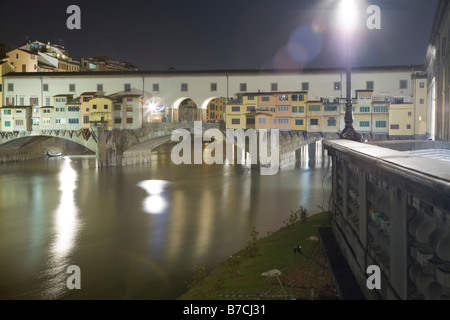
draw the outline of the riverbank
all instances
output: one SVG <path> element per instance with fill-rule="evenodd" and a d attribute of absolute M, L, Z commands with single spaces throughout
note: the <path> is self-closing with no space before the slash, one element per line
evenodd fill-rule
<path fill-rule="evenodd" d="M 327 213 L 320 213 L 308 217 L 304 220 L 295 218 L 285 223 L 284 227 L 264 237 L 260 237 L 255 229 L 249 237 L 247 247 L 233 255 L 213 270 L 200 269 L 194 274 L 191 282 L 187 285 L 188 291 L 177 299 L 179 300 L 236 300 L 240 299 L 279 300 L 293 299 L 300 300 L 308 299 L 319 300 L 332 300 L 339 299 L 337 290 L 333 281 L 333 276 L 329 268 L 325 252 L 319 240 L 319 228 L 327 226 L 329 221 Z"/>

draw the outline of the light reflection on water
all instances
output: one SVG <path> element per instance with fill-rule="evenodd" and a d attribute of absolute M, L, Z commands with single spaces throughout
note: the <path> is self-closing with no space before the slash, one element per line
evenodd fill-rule
<path fill-rule="evenodd" d="M 311 145 L 295 152 L 296 161 L 291 169 L 281 171 L 275 176 L 261 176 L 258 171 L 245 166 L 229 165 L 172 165 L 170 158 L 170 148 L 162 146 L 152 156 L 152 164 L 97 169 L 94 157 L 67 157 L 59 159 L 46 159 L 0 166 L 0 299 L 176 299 L 186 288 L 185 282 L 190 280 L 195 270 L 201 267 L 213 268 L 230 255 L 246 246 L 253 225 L 262 236 L 281 227 L 292 210 L 303 204 L 311 212 L 319 212 L 324 200 L 323 194 L 329 194 L 329 163 L 320 146 Z M 68 265 L 78 265 L 81 270 L 82 290 L 70 291 L 66 287 Z"/>

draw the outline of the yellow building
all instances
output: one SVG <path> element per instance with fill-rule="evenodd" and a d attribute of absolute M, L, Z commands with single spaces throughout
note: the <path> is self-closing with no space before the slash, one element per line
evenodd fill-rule
<path fill-rule="evenodd" d="M 292 130 L 301 131 L 306 131 L 306 102 L 308 99 L 308 91 L 302 91 L 300 92 L 296 92 L 291 95 L 292 112 L 291 127 Z"/>
<path fill-rule="evenodd" d="M 0 131 L 4 132 L 21 131 L 31 131 L 31 106 L 5 106 L 0 108 L 1 112 L 1 126 Z"/>
<path fill-rule="evenodd" d="M 219 98 L 214 98 L 214 99 L 210 101 L 207 107 L 206 114 L 206 121 L 209 122 L 224 122 L 225 103 L 223 99 Z"/>
<path fill-rule="evenodd" d="M 113 99 L 106 97 L 93 97 L 89 102 L 89 118 L 90 128 L 93 130 L 95 126 L 104 126 L 108 130 L 112 130 L 113 126 L 113 118 L 112 113 Z"/>
<path fill-rule="evenodd" d="M 414 132 L 414 103 L 403 103 L 401 104 L 391 104 L 389 111 L 389 137 L 402 136 L 412 136 Z"/>
<path fill-rule="evenodd" d="M 257 97 L 253 94 L 246 94 L 241 97 L 241 99 L 237 99 L 228 103 L 226 106 L 226 129 L 255 129 L 255 122 L 257 103 L 258 105 Z"/>
<path fill-rule="evenodd" d="M 415 119 L 414 120 L 414 136 L 418 139 L 427 139 L 427 112 L 428 114 L 427 105 L 427 100 L 428 92 L 427 77 L 426 73 L 417 73 L 412 75 L 412 82 L 413 98 Z"/>
<path fill-rule="evenodd" d="M 322 132 L 323 129 L 322 124 L 322 114 L 323 104 L 322 100 L 317 100 L 313 101 L 307 101 L 306 104 L 306 121 L 307 119 L 306 127 L 306 131 L 311 132 Z"/>
<path fill-rule="evenodd" d="M 372 133 L 372 108 L 373 94 L 373 90 L 356 90 L 356 103 L 354 106 L 353 116 L 354 114 L 353 126 L 357 132 L 362 133 Z"/>
<path fill-rule="evenodd" d="M 38 72 L 38 54 L 22 49 L 15 49 L 6 53 L 7 61 L 15 68 L 15 72 Z"/>
<path fill-rule="evenodd" d="M 371 125 L 372 129 L 372 133 L 380 135 L 380 134 L 387 135 L 388 133 L 389 116 L 389 112 L 390 102 L 386 101 L 372 101 L 372 121 Z"/>
<path fill-rule="evenodd" d="M 340 110 L 339 101 L 332 101 L 334 102 L 329 102 L 323 103 L 323 117 L 322 121 L 323 121 L 322 131 L 325 132 L 331 132 L 336 133 L 339 131 L 340 123 Z"/>

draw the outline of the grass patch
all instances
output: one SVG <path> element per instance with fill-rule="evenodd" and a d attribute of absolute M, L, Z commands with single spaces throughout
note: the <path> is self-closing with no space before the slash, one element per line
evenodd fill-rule
<path fill-rule="evenodd" d="M 186 293 L 179 297 L 179 300 L 211 300 L 258 299 L 262 300 L 281 299 L 337 299 L 337 292 L 334 286 L 331 273 L 328 268 L 323 249 L 318 238 L 318 228 L 328 223 L 328 213 L 319 213 L 289 224 L 263 238 L 258 238 L 255 228 L 249 237 L 249 246 L 233 255 L 209 273 L 203 268 L 199 269 L 194 275 Z M 282 273 L 277 276 L 265 276 L 261 274 L 276 269 Z M 294 247 L 301 245 L 301 253 L 294 253 Z"/>

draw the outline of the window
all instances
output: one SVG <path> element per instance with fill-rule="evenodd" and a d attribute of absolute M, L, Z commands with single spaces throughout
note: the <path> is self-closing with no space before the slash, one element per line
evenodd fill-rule
<path fill-rule="evenodd" d="M 248 95 L 247 98 L 249 100 L 254 100 L 254 95 Z"/>
<path fill-rule="evenodd" d="M 264 101 L 269 101 L 269 97 L 262 97 L 261 100 Z"/>
<path fill-rule="evenodd" d="M 104 106 L 104 110 L 107 110 L 108 109 L 108 105 L 106 103 Z"/>
<path fill-rule="evenodd" d="M 420 100 L 420 104 L 424 104 L 424 99 L 422 97 Z"/>
<path fill-rule="evenodd" d="M 233 106 L 232 109 L 233 112 L 239 112 L 240 111 L 240 107 L 238 106 Z"/>
<path fill-rule="evenodd" d="M 114 121 L 115 124 L 121 124 L 121 118 L 115 118 Z"/>
<path fill-rule="evenodd" d="M 298 96 L 296 95 L 291 95 L 291 101 L 298 101 Z"/>
<path fill-rule="evenodd" d="M 43 91 L 49 91 L 49 85 L 47 84 L 43 84 Z"/>
<path fill-rule="evenodd" d="M 79 119 L 77 118 L 69 118 L 68 121 L 69 124 L 77 124 L 79 123 Z"/>
<path fill-rule="evenodd" d="M 30 104 L 31 106 L 35 106 L 39 104 L 38 102 L 38 98 L 34 97 L 33 97 L 31 98 L 30 99 Z"/>
<path fill-rule="evenodd" d="M 10 127 L 11 125 L 11 121 L 5 121 L 5 127 Z"/>
<path fill-rule="evenodd" d="M 303 125 L 303 119 L 296 119 L 295 121 L 295 125 Z"/>
<path fill-rule="evenodd" d="M 43 113 L 50 113 L 50 109 L 43 109 Z"/>
<path fill-rule="evenodd" d="M 309 82 L 302 82 L 301 87 L 302 85 L 302 91 L 308 91 L 309 89 Z"/>
<path fill-rule="evenodd" d="M 334 90 L 341 90 L 341 82 L 334 82 Z"/>
<path fill-rule="evenodd" d="M 280 95 L 279 98 L 280 101 L 288 101 L 288 95 Z"/>
<path fill-rule="evenodd" d="M 407 126 L 407 129 L 411 129 L 411 125 L 409 123 Z"/>
<path fill-rule="evenodd" d="M 406 80 L 400 80 L 400 89 L 407 89 L 407 85 L 408 81 Z"/>
<path fill-rule="evenodd" d="M 55 118 L 55 123 L 58 124 L 65 124 L 65 118 L 57 118 L 56 120 Z"/>
<path fill-rule="evenodd" d="M 182 83 L 181 86 L 181 91 L 183 92 L 187 92 L 188 90 L 188 84 L 186 83 Z"/>
<path fill-rule="evenodd" d="M 408 116 L 412 116 L 412 112 L 410 112 L 412 111 L 408 112 Z"/>
<path fill-rule="evenodd" d="M 159 84 L 153 84 L 153 91 L 155 92 L 159 92 Z"/>
<path fill-rule="evenodd" d="M 297 113 L 298 107 L 296 106 L 292 106 L 292 113 Z"/>
<path fill-rule="evenodd" d="M 394 130 L 399 129 L 399 125 L 397 124 L 392 124 L 391 126 L 390 124 L 390 129 Z"/>
<path fill-rule="evenodd" d="M 11 92 L 14 91 L 14 84 L 12 83 L 8 83 L 7 90 L 7 91 Z"/>
<path fill-rule="evenodd" d="M 364 98 L 364 94 L 360 94 L 359 97 L 360 100 L 363 100 Z"/>
<path fill-rule="evenodd" d="M 271 91 L 277 91 L 278 89 L 278 84 L 276 83 L 271 83 Z"/>
<path fill-rule="evenodd" d="M 304 101 L 304 96 L 305 95 L 301 94 L 299 96 L 299 101 Z"/>
<path fill-rule="evenodd" d="M 289 107 L 287 106 L 279 106 L 278 108 L 278 112 L 289 112 Z"/>
<path fill-rule="evenodd" d="M 247 91 L 247 84 L 245 83 L 240 83 L 240 91 L 243 92 Z"/>
<path fill-rule="evenodd" d="M 76 91 L 76 87 L 75 84 L 69 84 L 69 91 L 71 92 L 75 92 Z"/>
<path fill-rule="evenodd" d="M 16 114 L 21 113 L 22 113 L 22 110 L 18 109 L 17 111 L 16 109 Z"/>
<path fill-rule="evenodd" d="M 371 95 L 369 94 L 367 94 L 366 97 L 367 100 L 370 100 L 371 99 Z"/>
<path fill-rule="evenodd" d="M 50 98 L 46 98 L 46 106 L 50 106 Z"/>
<path fill-rule="evenodd" d="M 2 84 L 0 84 L 0 92 L 2 92 Z"/>
<path fill-rule="evenodd" d="M 320 105 L 309 105 L 309 109 L 307 110 L 312 111 L 320 111 Z"/>
<path fill-rule="evenodd" d="M 11 109 L 7 109 L 3 111 L 3 114 L 6 115 L 11 115 Z"/>
<path fill-rule="evenodd" d="M 97 91 L 99 92 L 103 92 L 103 84 L 97 84 Z"/>
<path fill-rule="evenodd" d="M 318 125 L 318 119 L 310 119 L 310 125 Z"/>
<path fill-rule="evenodd" d="M 299 114 L 300 113 L 304 113 L 304 106 L 299 106 L 298 109 Z"/>
<path fill-rule="evenodd" d="M 93 106 L 94 111 L 95 110 L 97 109 L 97 105 L 95 103 Z"/>
<path fill-rule="evenodd" d="M 217 91 L 217 83 L 211 83 L 210 86 L 210 91 Z"/>
<path fill-rule="evenodd" d="M 374 88 L 374 82 L 372 81 L 366 81 L 366 89 L 369 90 L 373 90 Z"/>
<path fill-rule="evenodd" d="M 83 123 L 85 124 L 89 123 L 89 116 L 83 116 Z"/>
<path fill-rule="evenodd" d="M 246 121 L 247 126 L 248 125 L 255 124 L 255 118 L 247 118 Z"/>
<path fill-rule="evenodd" d="M 361 106 L 360 108 L 360 112 L 370 112 L 370 107 L 366 106 L 365 107 Z"/>
<path fill-rule="evenodd" d="M 116 104 L 114 107 L 115 112 L 116 111 L 120 111 L 121 109 L 121 105 L 120 104 Z"/>
<path fill-rule="evenodd" d="M 278 118 L 278 124 L 289 124 L 289 118 Z"/>
<path fill-rule="evenodd" d="M 20 98 L 19 102 L 19 105 L 24 106 L 24 97 L 20 97 L 19 100 Z"/>
<path fill-rule="evenodd" d="M 360 121 L 360 127 L 370 127 L 370 121 Z"/>
<path fill-rule="evenodd" d="M 126 112 L 132 112 L 133 110 L 132 106 L 126 106 Z"/>
<path fill-rule="evenodd" d="M 131 84 L 127 83 L 125 83 L 124 86 L 124 91 L 126 92 L 130 92 L 131 90 Z"/>
<path fill-rule="evenodd" d="M 324 107 L 324 111 L 332 112 L 333 111 L 337 111 L 337 105 L 325 105 Z"/>
<path fill-rule="evenodd" d="M 259 124 L 266 124 L 266 118 L 259 118 L 258 121 Z"/>
<path fill-rule="evenodd" d="M 234 124 L 240 124 L 240 119 L 232 119 L 231 123 Z"/>
<path fill-rule="evenodd" d="M 334 118 L 330 118 L 329 120 L 328 118 L 327 125 L 330 126 L 336 126 L 336 120 Z"/>
<path fill-rule="evenodd" d="M 424 82 L 420 82 L 420 88 L 424 88 L 425 84 Z"/>
<path fill-rule="evenodd" d="M 376 121 L 376 128 L 385 128 L 386 126 L 386 121 Z"/>
<path fill-rule="evenodd" d="M 374 106 L 374 112 L 377 113 L 381 113 L 385 112 L 384 113 L 388 112 L 388 107 L 383 105 L 380 106 L 379 104 L 378 106 Z"/>

